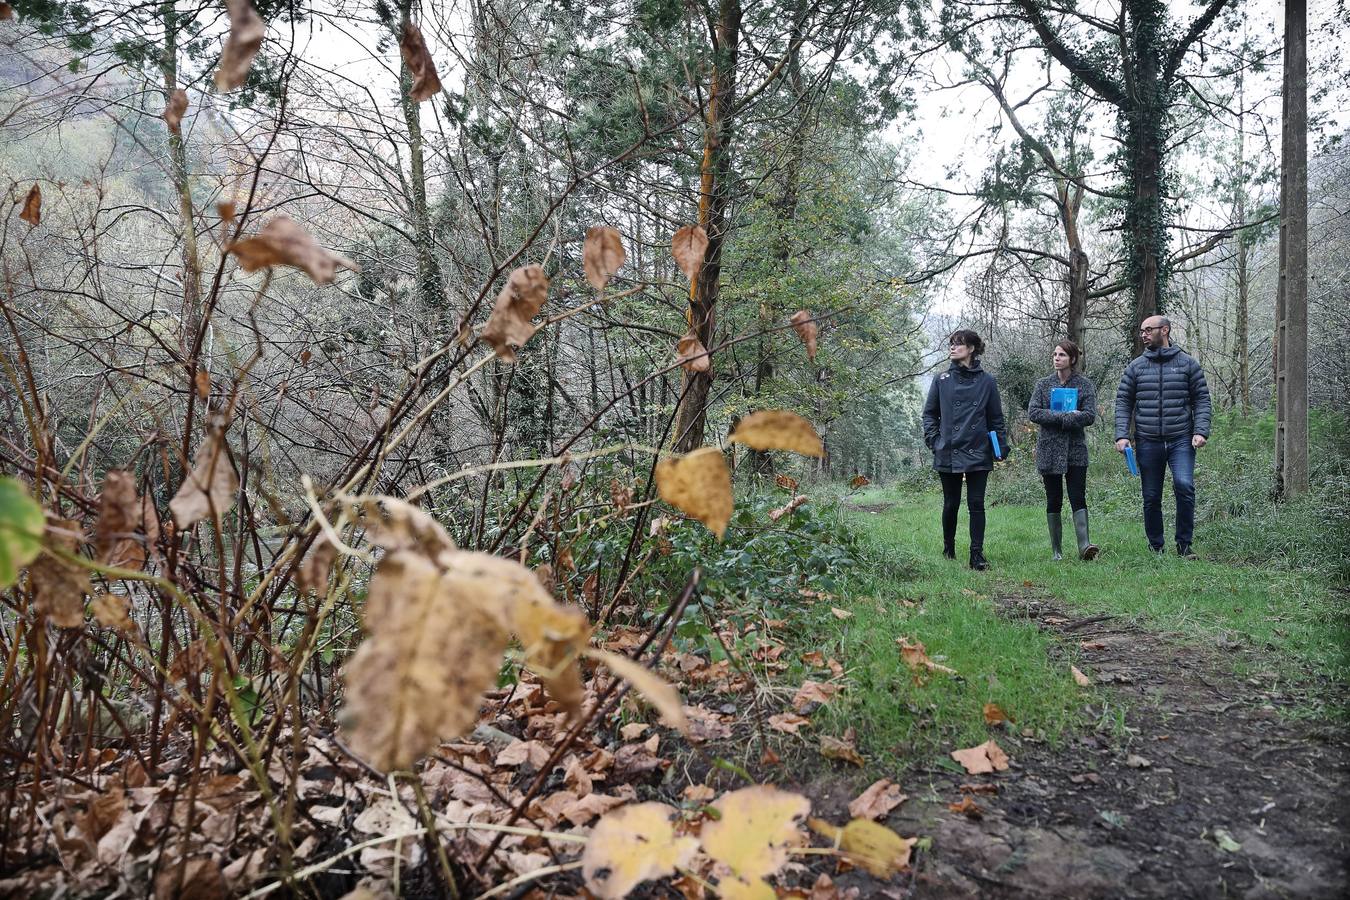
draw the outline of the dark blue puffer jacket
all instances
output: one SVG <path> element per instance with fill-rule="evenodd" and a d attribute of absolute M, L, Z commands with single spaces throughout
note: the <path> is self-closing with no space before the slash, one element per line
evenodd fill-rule
<path fill-rule="evenodd" d="M 1130 420 L 1133 415 L 1135 438 L 1167 439 L 1198 434 L 1208 438 L 1211 424 L 1211 400 L 1201 365 L 1177 346 L 1147 349 L 1127 365 L 1118 387 L 1115 409 L 1115 435 L 1117 440 L 1128 438 Z"/>
<path fill-rule="evenodd" d="M 954 363 L 931 383 L 922 418 L 925 442 L 933 453 L 935 470 L 942 472 L 990 471 L 993 467 L 994 457 L 988 432 L 996 431 L 1004 456 L 1010 449 L 998 388 L 994 377 L 980 368 L 979 360 L 975 360 L 968 368 Z"/>

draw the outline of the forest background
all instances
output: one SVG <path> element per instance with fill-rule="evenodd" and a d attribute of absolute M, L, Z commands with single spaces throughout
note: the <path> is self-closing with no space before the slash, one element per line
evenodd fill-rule
<path fill-rule="evenodd" d="M 1010 412 L 1022 410 L 1057 338 L 1074 336 L 1106 406 L 1146 315 L 1166 312 L 1176 341 L 1201 362 L 1226 426 L 1252 440 L 1238 479 L 1214 487 L 1201 516 L 1271 522 L 1266 542 L 1234 539 L 1219 553 L 1346 578 L 1344 448 L 1315 439 L 1310 495 L 1272 503 L 1285 486 L 1271 460 L 1281 248 L 1283 8 L 1259 3 L 871 3 L 858 0 L 415 3 L 411 1 L 99 4 L 24 0 L 0 5 L 0 168 L 9 203 L 0 226 L 5 391 L 0 469 L 46 510 L 46 549 L 28 577 L 1 568 L 7 789 L 2 870 L 21 871 L 49 853 L 39 798 L 55 782 L 93 790 L 95 771 L 131 756 L 152 785 L 166 770 L 195 798 L 222 755 L 256 777 L 276 828 L 291 834 L 307 742 L 336 739 L 335 720 L 380 588 L 370 564 L 408 554 L 450 573 L 439 552 L 478 553 L 528 566 L 551 599 L 605 635 L 638 632 L 661 649 L 693 629 L 720 636 L 731 598 L 832 590 L 852 551 L 813 506 L 867 484 L 922 484 L 928 475 L 917 410 L 953 327 L 979 331 Z M 1307 11 L 1307 395 L 1316 437 L 1341 429 L 1350 382 L 1350 167 L 1343 1 Z M 710 445 L 730 470 L 725 510 L 659 487 L 661 465 Z M 433 884 L 522 876 L 541 867 L 493 860 L 494 842 L 446 853 L 429 840 Z M 516 625 L 501 682 L 556 679 L 587 638 L 549 636 L 545 661 Z M 171 802 L 137 877 L 190 879 L 192 817 L 174 821 Z M 1014 434 L 1015 464 L 995 477 L 1008 501 L 1031 498 L 1030 427 Z M 740 424 L 773 409 L 800 415 L 811 440 L 755 439 Z M 587 722 L 602 722 L 622 692 L 586 668 Z M 367 735 L 380 771 L 405 770 L 414 759 Z M 295 841 L 253 871 L 296 873 Z M 510 797 L 508 825 L 528 810 L 543 781 Z M 731 523 L 725 545 L 660 504 L 658 495 L 718 533 Z M 80 877 L 119 877 L 93 852 Z M 117 818 L 83 827 L 99 846 Z M 435 653 L 474 654 L 445 634 Z M 757 552 L 771 545 L 784 553 L 771 572 Z M 390 726 L 435 733 L 442 720 Z M 366 703 L 423 703 L 376 692 Z M 479 694 L 445 690 L 474 709 Z"/>

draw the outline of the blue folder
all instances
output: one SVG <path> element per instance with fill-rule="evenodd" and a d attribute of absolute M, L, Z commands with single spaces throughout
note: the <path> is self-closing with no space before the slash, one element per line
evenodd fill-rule
<path fill-rule="evenodd" d="M 1050 394 L 1050 409 L 1055 412 L 1073 412 L 1078 410 L 1078 388 L 1073 388 L 1060 387 L 1051 389 Z"/>
<path fill-rule="evenodd" d="M 1127 465 L 1130 475 L 1137 477 L 1140 475 L 1133 446 L 1126 446 L 1124 453 Z"/>
<path fill-rule="evenodd" d="M 1003 455 L 996 432 L 991 430 L 989 434 L 991 441 L 994 457 L 997 459 L 1001 459 Z"/>

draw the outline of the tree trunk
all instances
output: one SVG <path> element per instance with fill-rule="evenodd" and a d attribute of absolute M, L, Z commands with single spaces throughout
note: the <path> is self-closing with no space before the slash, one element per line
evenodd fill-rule
<path fill-rule="evenodd" d="M 1244 418 L 1250 413 L 1249 328 L 1248 305 L 1248 238 L 1244 230 L 1238 234 L 1236 257 L 1237 296 L 1235 320 L 1235 354 L 1237 367 L 1237 400 Z M 1241 226 L 1246 224 L 1247 201 L 1245 151 L 1245 131 L 1241 123 L 1245 104 L 1245 96 L 1242 70 L 1240 67 L 1237 75 L 1238 105 L 1238 122 L 1237 173 L 1235 197 L 1235 221 Z"/>
<path fill-rule="evenodd" d="M 728 227 L 727 209 L 731 196 L 731 142 L 734 132 L 734 111 L 741 10 L 739 0 L 722 0 L 719 9 L 712 81 L 704 133 L 704 152 L 701 175 L 699 222 L 708 234 L 709 241 L 701 270 L 691 286 L 689 324 L 703 345 L 711 351 L 714 343 L 716 306 L 720 290 L 720 265 Z M 708 371 L 683 373 L 680 405 L 676 420 L 672 444 L 678 452 L 689 452 L 703 445 L 712 374 L 711 364 Z"/>
<path fill-rule="evenodd" d="M 433 238 L 429 212 L 426 185 L 424 143 L 420 120 L 420 104 L 410 97 L 413 77 L 405 62 L 400 62 L 400 102 L 409 139 L 409 167 L 410 215 L 414 240 L 414 251 L 417 275 L 417 298 L 421 310 L 432 324 L 433 335 L 446 332 L 447 326 L 441 319 L 445 311 L 440 272 L 433 253 Z M 400 0 L 401 24 L 409 19 L 412 6 L 411 0 Z"/>
<path fill-rule="evenodd" d="M 183 303 L 180 318 L 180 339 L 186 353 L 191 353 L 197 341 L 197 336 L 203 324 L 201 263 L 195 226 L 195 211 L 192 197 L 186 145 L 181 134 L 170 130 L 168 136 L 171 181 L 179 202 L 180 227 L 182 231 Z M 171 3 L 166 8 L 164 18 L 165 36 L 164 55 L 160 64 L 166 107 L 179 86 L 177 58 L 178 14 Z"/>
<path fill-rule="evenodd" d="M 1125 231 L 1128 268 L 1134 288 L 1134 317 L 1129 326 L 1135 356 L 1143 350 L 1139 326 L 1146 318 L 1162 313 L 1161 282 L 1167 276 L 1164 267 L 1166 243 L 1164 199 L 1162 194 L 1163 166 L 1160 117 L 1166 112 L 1152 104 L 1141 103 L 1128 113 L 1127 140 L 1136 150 L 1132 155 L 1129 186 L 1130 204 Z M 1145 79 L 1141 76 L 1139 90 L 1143 94 Z"/>
<path fill-rule="evenodd" d="M 1307 113 L 1306 0 L 1287 0 L 1285 8 L 1285 38 L 1282 134 L 1280 301 L 1277 315 L 1279 406 L 1277 421 L 1277 453 L 1280 467 L 1277 471 L 1277 489 L 1284 498 L 1300 495 L 1308 490 L 1307 316 Z"/>

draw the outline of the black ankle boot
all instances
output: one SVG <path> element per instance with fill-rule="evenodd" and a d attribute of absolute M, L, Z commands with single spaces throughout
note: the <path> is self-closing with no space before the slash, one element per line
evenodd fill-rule
<path fill-rule="evenodd" d="M 943 547 L 943 555 L 947 560 L 955 560 L 955 552 L 954 545 L 948 544 Z"/>
<path fill-rule="evenodd" d="M 969 567 L 974 570 L 987 570 L 989 565 L 982 552 L 982 548 L 971 548 L 970 555 Z"/>

